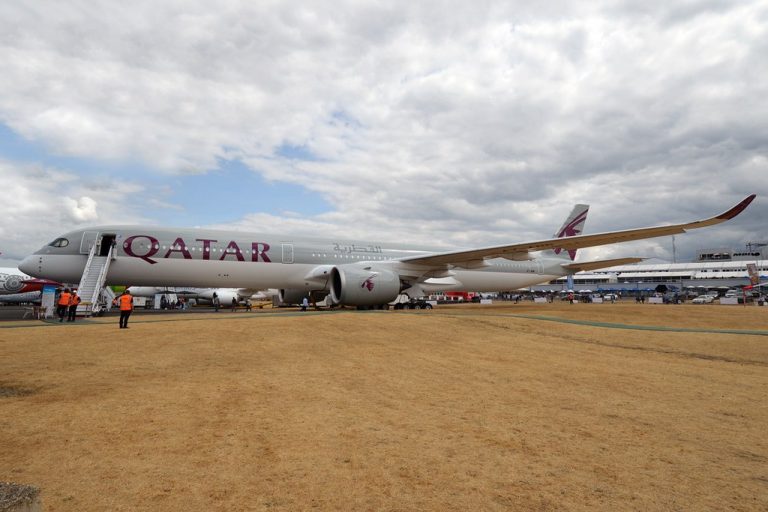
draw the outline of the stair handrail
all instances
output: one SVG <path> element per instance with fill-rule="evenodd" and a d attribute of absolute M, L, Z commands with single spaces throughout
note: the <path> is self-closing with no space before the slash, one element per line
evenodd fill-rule
<path fill-rule="evenodd" d="M 81 277 L 80 282 L 78 286 L 78 290 L 81 290 L 85 284 L 85 282 L 87 279 L 92 261 L 94 257 L 97 244 L 94 242 L 91 246 L 88 259 L 84 268 L 84 271 Z M 82 296 L 80 300 L 85 300 Z"/>
<path fill-rule="evenodd" d="M 101 269 L 97 279 L 92 302 L 92 313 L 95 314 L 101 310 L 102 305 L 99 299 L 103 287 L 113 254 L 114 246 L 110 246 L 108 253 L 106 256 L 103 267 Z"/>

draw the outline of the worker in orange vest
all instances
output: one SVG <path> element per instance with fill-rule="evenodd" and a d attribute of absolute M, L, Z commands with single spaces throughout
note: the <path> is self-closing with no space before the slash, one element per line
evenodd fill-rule
<path fill-rule="evenodd" d="M 76 312 L 77 308 L 81 301 L 81 299 L 78 294 L 76 290 L 72 290 L 68 306 L 68 317 L 67 322 L 74 322 L 76 318 Z"/>
<path fill-rule="evenodd" d="M 67 313 L 71 296 L 69 289 L 65 288 L 61 293 L 57 305 L 57 314 L 60 318 L 60 322 L 63 322 L 64 317 Z"/>
<path fill-rule="evenodd" d="M 120 328 L 128 328 L 128 319 L 133 309 L 133 298 L 131 295 L 129 290 L 125 290 L 125 291 L 118 299 L 120 310 Z"/>

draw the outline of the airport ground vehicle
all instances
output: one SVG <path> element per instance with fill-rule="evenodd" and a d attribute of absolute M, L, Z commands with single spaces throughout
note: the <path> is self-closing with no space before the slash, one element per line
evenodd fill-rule
<path fill-rule="evenodd" d="M 714 296 L 710 295 L 701 295 L 693 299 L 692 303 L 695 304 L 708 304 L 713 302 L 715 298 Z"/>
<path fill-rule="evenodd" d="M 414 309 L 418 310 L 423 309 L 432 309 L 433 307 L 431 303 L 427 301 L 418 299 L 416 300 L 412 300 L 405 302 L 398 303 L 393 306 L 393 309 L 397 310 L 402 309 Z"/>

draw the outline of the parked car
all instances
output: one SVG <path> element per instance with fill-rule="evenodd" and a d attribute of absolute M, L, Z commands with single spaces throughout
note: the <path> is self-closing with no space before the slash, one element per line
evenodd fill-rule
<path fill-rule="evenodd" d="M 713 302 L 715 298 L 714 296 L 708 295 L 701 295 L 693 299 L 692 303 L 695 304 L 708 304 Z"/>

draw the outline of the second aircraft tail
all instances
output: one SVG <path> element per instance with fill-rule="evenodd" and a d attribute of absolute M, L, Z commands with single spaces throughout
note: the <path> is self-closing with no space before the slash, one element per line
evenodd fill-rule
<path fill-rule="evenodd" d="M 578 235 L 582 234 L 590 205 L 580 204 L 576 204 L 573 208 L 563 224 L 557 232 L 553 236 L 553 238 L 560 238 Z M 543 252 L 546 256 L 566 259 L 575 260 L 577 249 L 566 250 L 558 248 Z"/>

